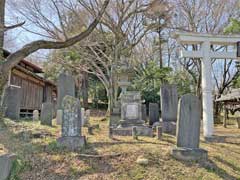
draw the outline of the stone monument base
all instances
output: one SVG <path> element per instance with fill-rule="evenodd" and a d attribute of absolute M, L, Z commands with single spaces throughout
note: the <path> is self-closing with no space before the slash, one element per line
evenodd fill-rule
<path fill-rule="evenodd" d="M 130 126 L 128 127 L 122 127 L 114 128 L 110 131 L 112 131 L 112 135 L 123 136 L 132 136 L 132 131 L 133 127 L 136 127 L 137 135 L 140 136 L 144 136 L 153 137 L 153 129 L 146 126 Z"/>
<path fill-rule="evenodd" d="M 164 129 L 162 129 L 164 133 L 170 134 L 175 136 L 176 134 L 176 123 L 174 122 L 162 122 L 162 128 Z"/>
<path fill-rule="evenodd" d="M 143 125 L 145 122 L 146 121 L 140 120 L 134 120 L 133 122 L 133 120 L 130 122 L 126 120 L 120 120 L 119 123 L 121 127 L 126 127 L 135 126 L 139 126 L 139 127 Z"/>
<path fill-rule="evenodd" d="M 16 159 L 16 155 L 14 154 L 2 154 L 4 155 L 0 155 L 0 180 L 4 180 L 7 179 L 10 174 L 10 173 L 12 167 L 13 161 Z"/>
<path fill-rule="evenodd" d="M 208 156 L 208 152 L 206 150 L 198 148 L 193 149 L 191 148 L 182 148 L 174 147 L 171 151 L 171 155 L 177 159 L 179 160 L 188 161 L 196 161 L 207 160 Z"/>
<path fill-rule="evenodd" d="M 61 146 L 71 150 L 78 150 L 80 148 L 84 147 L 86 143 L 86 141 L 85 136 L 78 136 L 74 137 L 61 137 L 57 139 L 58 144 Z"/>

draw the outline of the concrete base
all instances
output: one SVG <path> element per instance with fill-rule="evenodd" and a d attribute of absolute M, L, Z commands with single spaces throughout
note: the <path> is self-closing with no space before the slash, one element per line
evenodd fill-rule
<path fill-rule="evenodd" d="M 111 133 L 112 135 L 125 136 L 132 136 L 132 128 L 135 127 L 136 127 L 137 136 L 144 136 L 153 137 L 153 132 L 152 128 L 150 128 L 146 126 L 131 126 L 129 127 L 123 127 L 111 129 Z"/>
<path fill-rule="evenodd" d="M 171 134 L 172 135 L 176 135 L 176 123 L 174 122 L 162 122 L 163 133 Z"/>
<path fill-rule="evenodd" d="M 10 174 L 13 162 L 16 159 L 16 155 L 12 154 L 3 154 L 5 155 L 0 155 L 0 180 L 6 180 Z"/>
<path fill-rule="evenodd" d="M 145 122 L 146 121 L 140 120 L 133 120 L 129 121 L 125 120 L 120 120 L 119 123 L 121 127 L 125 127 L 136 126 L 142 126 Z"/>
<path fill-rule="evenodd" d="M 188 161 L 196 161 L 207 160 L 208 156 L 208 152 L 206 150 L 197 148 L 198 149 L 186 148 L 182 148 L 174 147 L 171 152 L 171 155 L 177 159 L 179 160 Z"/>
<path fill-rule="evenodd" d="M 85 136 L 78 136 L 74 137 L 61 137 L 57 139 L 58 144 L 61 146 L 71 150 L 78 150 L 80 148 L 84 147 L 86 143 L 86 141 Z"/>

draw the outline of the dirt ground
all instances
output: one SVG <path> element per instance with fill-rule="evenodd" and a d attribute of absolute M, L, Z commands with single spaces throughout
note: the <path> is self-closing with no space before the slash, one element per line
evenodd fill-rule
<path fill-rule="evenodd" d="M 168 180 L 175 179 L 181 179 L 185 180 L 190 179 L 194 180 L 199 179 L 213 180 L 222 179 L 228 180 L 235 179 L 240 179 L 240 130 L 231 125 L 226 129 L 219 125 L 215 127 L 215 137 L 212 143 L 207 143 L 201 137 L 201 147 L 208 150 L 209 158 L 207 162 L 201 162 L 197 163 L 193 162 L 188 163 L 175 160 L 170 154 L 170 150 L 175 144 L 175 137 L 164 134 L 161 142 L 155 138 L 141 137 L 137 140 L 133 140 L 132 137 L 114 137 L 114 139 L 108 138 L 108 121 L 100 121 L 101 118 L 97 118 L 91 117 L 91 124 L 99 124 L 100 128 L 95 130 L 92 136 L 87 133 L 87 128 L 83 128 L 83 133 L 87 139 L 87 146 L 83 149 L 73 152 L 69 151 L 58 146 L 56 140 L 60 135 L 60 127 L 55 125 L 53 127 L 41 126 L 39 122 L 26 121 L 16 122 L 6 119 L 0 126 L 0 152 L 8 152 L 15 153 L 18 157 L 13 169 L 12 174 L 10 179 L 35 180 L 115 180 L 157 180 L 164 179 Z M 136 164 L 136 161 L 139 156 L 143 156 L 149 160 L 149 164 L 144 166 Z M 83 154 L 92 155 L 96 155 L 91 157 L 82 157 Z"/>

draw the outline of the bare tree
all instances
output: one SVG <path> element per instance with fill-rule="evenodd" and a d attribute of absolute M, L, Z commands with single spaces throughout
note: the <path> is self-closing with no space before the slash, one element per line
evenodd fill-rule
<path fill-rule="evenodd" d="M 32 42 L 26 45 L 20 49 L 10 55 L 4 60 L 3 59 L 4 32 L 8 30 L 13 28 L 18 27 L 24 24 L 24 22 L 22 23 L 11 26 L 6 26 L 5 23 L 5 0 L 1 0 L 0 5 L 0 40 L 1 58 L 2 62 L 0 65 L 0 75 L 1 79 L 0 88 L 0 94 L 3 94 L 4 86 L 6 85 L 6 81 L 9 70 L 17 64 L 24 58 L 40 49 L 58 49 L 65 48 L 71 46 L 87 37 L 95 28 L 99 22 L 106 9 L 109 2 L 109 0 L 105 0 L 103 5 L 100 11 L 98 11 L 98 14 L 93 21 L 88 27 L 87 29 L 76 35 L 72 37 L 67 38 L 64 40 L 60 41 L 56 41 L 40 40 Z"/>

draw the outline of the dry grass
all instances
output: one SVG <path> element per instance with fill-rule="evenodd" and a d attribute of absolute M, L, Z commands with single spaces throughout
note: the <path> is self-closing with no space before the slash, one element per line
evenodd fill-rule
<path fill-rule="evenodd" d="M 140 137 L 139 140 L 134 140 L 130 137 L 116 137 L 113 139 L 108 139 L 107 121 L 101 121 L 93 117 L 91 121 L 92 124 L 100 123 L 100 129 L 94 130 L 94 135 L 87 135 L 87 129 L 84 128 L 83 134 L 86 135 L 88 144 L 86 148 L 75 152 L 70 152 L 58 146 L 55 139 L 60 135 L 60 126 L 48 127 L 39 125 L 39 122 L 20 122 L 16 123 L 9 120 L 5 120 L 5 127 L 0 129 L 0 148 L 5 149 L 10 152 L 16 153 L 23 167 L 24 166 L 23 170 L 17 172 L 13 179 L 19 178 L 25 180 L 31 179 L 34 180 L 49 180 L 53 179 L 60 180 L 64 179 L 69 180 L 80 179 L 99 180 L 104 179 L 115 180 L 128 180 L 133 179 L 137 180 L 182 179 L 204 179 L 208 180 L 227 179 L 240 179 L 240 130 L 232 126 L 225 129 L 220 126 L 216 126 L 216 138 L 215 142 L 207 143 L 201 140 L 201 147 L 209 151 L 209 159 L 207 162 L 195 163 L 193 162 L 187 163 L 175 160 L 169 153 L 170 149 L 175 143 L 175 137 L 164 135 L 163 140 L 159 141 L 155 138 L 146 138 Z M 120 156 L 99 158 L 79 158 L 78 153 L 102 155 L 120 153 Z M 136 165 L 136 158 L 141 155 L 149 159 L 149 165 L 145 166 Z M 37 133 L 44 134 L 44 137 L 34 139 L 32 135 Z"/>

